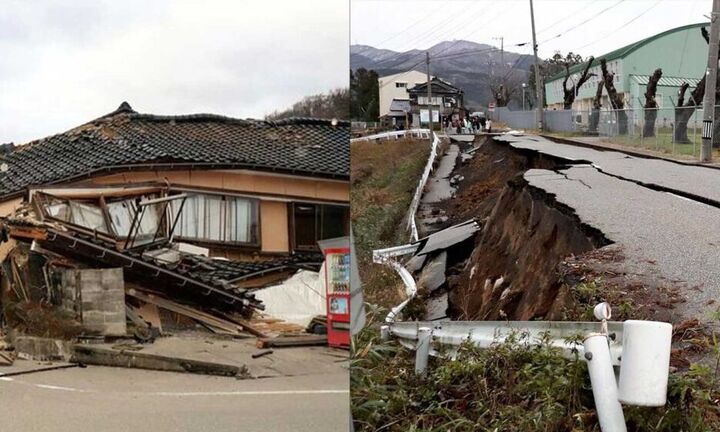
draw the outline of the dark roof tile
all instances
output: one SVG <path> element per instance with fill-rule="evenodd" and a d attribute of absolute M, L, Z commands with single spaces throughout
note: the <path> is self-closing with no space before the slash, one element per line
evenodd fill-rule
<path fill-rule="evenodd" d="M 349 175 L 349 122 L 304 118 L 296 118 L 274 121 L 245 120 L 210 114 L 166 116 L 137 113 L 125 101 L 116 111 L 66 132 L 12 148 L 8 153 L 0 156 L 0 163 L 7 164 L 8 170 L 0 173 L 0 197 L 17 194 L 29 186 L 61 182 L 107 168 L 153 163 L 191 163 L 287 172 L 304 175 L 347 179 Z"/>

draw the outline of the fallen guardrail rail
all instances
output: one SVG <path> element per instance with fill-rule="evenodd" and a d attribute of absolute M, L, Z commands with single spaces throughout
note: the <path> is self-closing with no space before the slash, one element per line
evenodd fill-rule
<path fill-rule="evenodd" d="M 462 344 L 469 343 L 481 348 L 487 348 L 504 341 L 511 335 L 522 334 L 528 344 L 547 343 L 561 350 L 567 356 L 579 356 L 587 362 L 591 384 L 601 430 L 605 432 L 623 432 L 627 430 L 621 403 L 640 406 L 662 406 L 666 403 L 672 332 L 672 324 L 662 322 L 630 320 L 623 322 L 610 322 L 611 310 L 607 303 L 600 303 L 594 310 L 595 315 L 601 322 L 513 321 L 453 321 L 389 322 L 381 327 L 380 331 L 383 341 L 394 337 L 404 347 L 416 350 L 415 373 L 424 374 L 430 355 L 454 360 L 458 349 Z M 619 368 L 619 380 L 616 380 L 615 368 Z"/>
<path fill-rule="evenodd" d="M 416 244 L 407 244 L 399 246 L 383 249 L 373 251 L 373 262 L 380 264 L 390 265 L 398 274 L 405 285 L 407 298 L 403 302 L 392 308 L 385 318 L 386 322 L 393 323 L 404 308 L 417 294 L 417 285 L 410 272 L 395 259 L 396 257 L 414 253 L 420 245 Z"/>
<path fill-rule="evenodd" d="M 408 137 L 427 139 L 431 138 L 429 129 L 411 129 L 409 130 L 393 131 L 380 133 L 351 139 L 350 142 L 374 141 L 391 140 L 395 140 Z"/>

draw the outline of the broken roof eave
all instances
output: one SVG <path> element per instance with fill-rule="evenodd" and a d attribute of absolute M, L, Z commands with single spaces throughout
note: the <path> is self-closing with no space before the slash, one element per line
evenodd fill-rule
<path fill-rule="evenodd" d="M 139 164 L 117 165 L 108 166 L 94 169 L 85 173 L 71 176 L 54 181 L 42 184 L 28 185 L 20 189 L 0 195 L 0 201 L 4 201 L 16 198 L 22 198 L 31 189 L 36 189 L 89 178 L 99 174 L 108 174 L 120 172 L 136 171 L 147 169 L 156 169 L 160 168 L 170 170 L 192 169 L 197 168 L 222 169 L 247 169 L 255 171 L 305 176 L 315 178 L 330 180 L 346 181 L 349 182 L 350 178 L 349 174 L 341 174 L 325 172 L 313 172 L 304 170 L 275 167 L 260 166 L 252 164 L 244 164 L 181 162 L 163 162 L 161 163 L 149 163 Z"/>

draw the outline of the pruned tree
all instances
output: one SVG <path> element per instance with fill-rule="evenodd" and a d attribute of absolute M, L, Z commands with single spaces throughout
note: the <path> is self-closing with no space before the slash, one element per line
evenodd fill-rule
<path fill-rule="evenodd" d="M 624 98 L 620 93 L 619 95 L 614 85 L 614 73 L 608 72 L 606 59 L 602 58 L 601 61 L 601 69 L 605 86 L 612 109 L 617 111 L 618 134 L 623 135 L 627 134 L 628 128 L 628 121 L 627 114 L 624 110 Z"/>
<path fill-rule="evenodd" d="M 563 72 L 566 66 L 572 66 L 583 63 L 583 58 L 580 54 L 576 54 L 571 51 L 564 56 L 557 51 L 551 58 L 544 59 L 540 64 L 539 67 L 541 82 L 547 82 L 549 78 Z M 535 80 L 534 67 L 535 66 L 531 65 L 527 75 L 529 91 L 531 95 L 536 94 L 537 89 Z M 546 99 L 547 95 L 542 91 L 543 99 L 540 103 L 544 106 L 546 105 Z"/>
<path fill-rule="evenodd" d="M 595 97 L 593 100 L 593 108 L 590 116 L 589 125 L 589 132 L 597 133 L 598 131 L 599 120 L 600 114 L 600 110 L 602 106 L 602 91 L 604 87 L 604 82 L 602 79 L 598 84 Z"/>
<path fill-rule="evenodd" d="M 662 69 L 658 68 L 653 73 L 649 80 L 646 90 L 645 95 L 644 113 L 645 119 L 643 130 L 643 137 L 655 137 L 655 127 L 658 111 L 658 104 L 655 98 L 656 96 L 657 86 L 659 81 L 662 76 Z"/>
<path fill-rule="evenodd" d="M 678 97 L 675 114 L 674 141 L 680 143 L 690 143 L 687 133 L 688 122 L 703 99 L 705 91 L 706 75 L 704 75 L 698 83 L 697 87 L 691 92 L 689 100 L 685 101 L 685 94 L 689 86 L 689 83 L 683 83 L 678 93 Z M 709 43 L 709 34 L 704 26 L 701 30 L 701 34 L 707 43 Z M 717 105 L 718 93 L 716 90 L 715 100 Z M 715 87 L 720 91 L 720 86 Z"/>
<path fill-rule="evenodd" d="M 502 83 L 497 89 L 493 88 L 493 94 L 495 101 L 497 107 L 503 107 L 507 106 L 509 99 L 508 90 Z"/>
<path fill-rule="evenodd" d="M 592 66 L 594 59 L 591 55 L 588 59 L 582 74 L 577 82 L 574 83 L 572 87 L 568 88 L 567 86 L 567 82 L 570 76 L 569 68 L 571 68 L 567 62 L 565 65 L 566 74 L 562 84 L 563 84 L 564 99 L 563 104 L 565 110 L 571 109 L 576 96 L 577 90 L 592 77 L 597 75 L 594 73 L 589 73 L 589 70 Z"/>
<path fill-rule="evenodd" d="M 677 103 L 675 111 L 674 141 L 678 143 L 690 143 L 687 133 L 687 126 L 690 119 L 704 96 L 705 88 L 705 77 L 703 77 L 695 88 L 691 93 L 689 99 L 685 102 L 685 93 L 689 87 L 688 83 L 684 82 L 679 89 Z"/>

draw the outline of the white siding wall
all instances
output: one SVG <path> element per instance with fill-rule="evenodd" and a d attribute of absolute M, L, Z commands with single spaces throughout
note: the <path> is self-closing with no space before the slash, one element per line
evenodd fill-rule
<path fill-rule="evenodd" d="M 409 99 L 408 90 L 417 84 L 421 84 L 427 82 L 427 74 L 416 71 L 407 72 L 378 78 L 379 90 L 379 111 L 380 116 L 390 113 L 389 112 L 390 105 L 393 99 Z M 406 83 L 406 87 L 397 87 L 396 83 Z"/>

